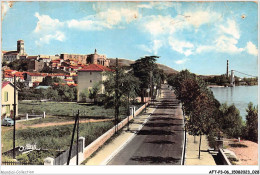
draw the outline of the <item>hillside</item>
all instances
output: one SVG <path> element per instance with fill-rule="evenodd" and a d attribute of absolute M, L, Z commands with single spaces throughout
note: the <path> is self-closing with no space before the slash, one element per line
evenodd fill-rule
<path fill-rule="evenodd" d="M 165 70 L 163 71 L 167 74 L 175 74 L 179 72 L 177 71 L 176 70 L 164 65 L 157 63 L 158 67 L 163 70 Z M 118 63 L 120 67 L 128 67 L 136 61 L 124 59 L 118 59 Z M 108 60 L 110 60 L 110 65 L 111 67 L 115 67 L 116 61 L 117 60 L 112 58 Z"/>

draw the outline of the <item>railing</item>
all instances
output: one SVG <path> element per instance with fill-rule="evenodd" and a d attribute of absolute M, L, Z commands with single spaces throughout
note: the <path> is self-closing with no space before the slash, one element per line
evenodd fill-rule
<path fill-rule="evenodd" d="M 4 161 L 3 160 L 2 165 L 32 165 L 34 164 L 24 162 L 20 162 L 8 161 Z M 44 164 L 39 164 L 42 165 Z"/>
<path fill-rule="evenodd" d="M 46 113 L 44 112 L 41 114 L 29 114 L 27 113 L 23 115 L 18 115 L 20 116 L 20 120 L 17 120 L 17 122 L 31 120 L 42 118 L 45 118 L 46 117 Z"/>

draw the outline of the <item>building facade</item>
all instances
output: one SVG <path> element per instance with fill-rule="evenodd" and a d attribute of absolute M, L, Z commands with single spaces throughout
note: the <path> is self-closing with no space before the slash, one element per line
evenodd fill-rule
<path fill-rule="evenodd" d="M 60 55 L 60 58 L 64 60 L 77 61 L 77 63 L 82 64 L 86 64 L 86 61 L 87 55 L 75 54 L 68 54 L 64 53 Z"/>
<path fill-rule="evenodd" d="M 110 71 L 112 70 L 104 66 L 96 64 L 91 64 L 85 67 L 85 68 L 78 71 L 78 82 L 77 101 L 81 101 L 83 100 L 80 94 L 85 91 L 89 91 L 98 83 L 100 83 L 106 80 L 106 76 L 104 74 L 105 71 Z M 101 84 L 100 87 L 100 94 L 104 94 L 105 93 L 105 89 L 103 84 Z"/>
<path fill-rule="evenodd" d="M 98 54 L 96 48 L 94 54 L 91 54 L 87 55 L 87 64 L 97 64 L 107 67 L 109 67 L 110 62 L 111 61 L 107 59 L 106 56 L 107 55 L 100 55 Z"/>
<path fill-rule="evenodd" d="M 3 81 L 2 83 L 1 100 L 1 106 L 2 104 L 1 111 L 1 117 L 6 116 L 10 117 L 13 112 L 14 108 L 13 103 L 14 105 L 14 86 L 11 82 L 7 81 Z M 17 102 L 16 109 L 16 115 L 18 115 L 18 91 L 16 91 L 16 104 Z"/>
<path fill-rule="evenodd" d="M 23 59 L 28 55 L 25 53 L 24 42 L 23 40 L 18 40 L 17 43 L 17 50 L 15 51 L 5 51 L 3 54 L 3 60 L 7 62 L 12 62 L 19 59 Z"/>

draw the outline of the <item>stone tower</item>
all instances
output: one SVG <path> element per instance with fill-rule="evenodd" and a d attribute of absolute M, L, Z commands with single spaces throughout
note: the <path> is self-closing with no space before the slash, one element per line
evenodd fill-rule
<path fill-rule="evenodd" d="M 24 42 L 23 40 L 18 40 L 17 43 L 17 51 L 18 51 L 20 55 L 25 55 Z"/>

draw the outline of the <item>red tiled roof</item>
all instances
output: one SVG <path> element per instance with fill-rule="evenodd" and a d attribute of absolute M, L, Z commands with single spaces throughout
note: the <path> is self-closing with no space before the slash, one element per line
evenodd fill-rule
<path fill-rule="evenodd" d="M 5 69 L 7 70 L 3 70 L 6 72 L 12 72 L 17 70 Z"/>
<path fill-rule="evenodd" d="M 39 57 L 37 56 L 28 56 L 27 59 L 37 59 Z"/>
<path fill-rule="evenodd" d="M 65 79 L 65 81 L 75 81 L 72 79 Z"/>
<path fill-rule="evenodd" d="M 16 55 L 20 53 L 17 51 L 7 51 L 7 52 L 3 54 L 8 55 Z"/>
<path fill-rule="evenodd" d="M 3 81 L 2 84 L 2 88 L 3 88 L 11 82 L 7 81 Z"/>
<path fill-rule="evenodd" d="M 50 62 L 54 63 L 60 63 L 60 61 L 58 60 L 54 60 Z"/>
<path fill-rule="evenodd" d="M 84 67 L 84 68 L 79 70 L 79 71 L 86 72 L 99 72 L 108 71 L 112 71 L 112 70 L 104 66 L 97 64 L 91 64 L 89 65 Z"/>
<path fill-rule="evenodd" d="M 33 76 L 47 76 L 47 74 L 45 73 L 36 73 L 28 72 L 28 75 Z"/>

